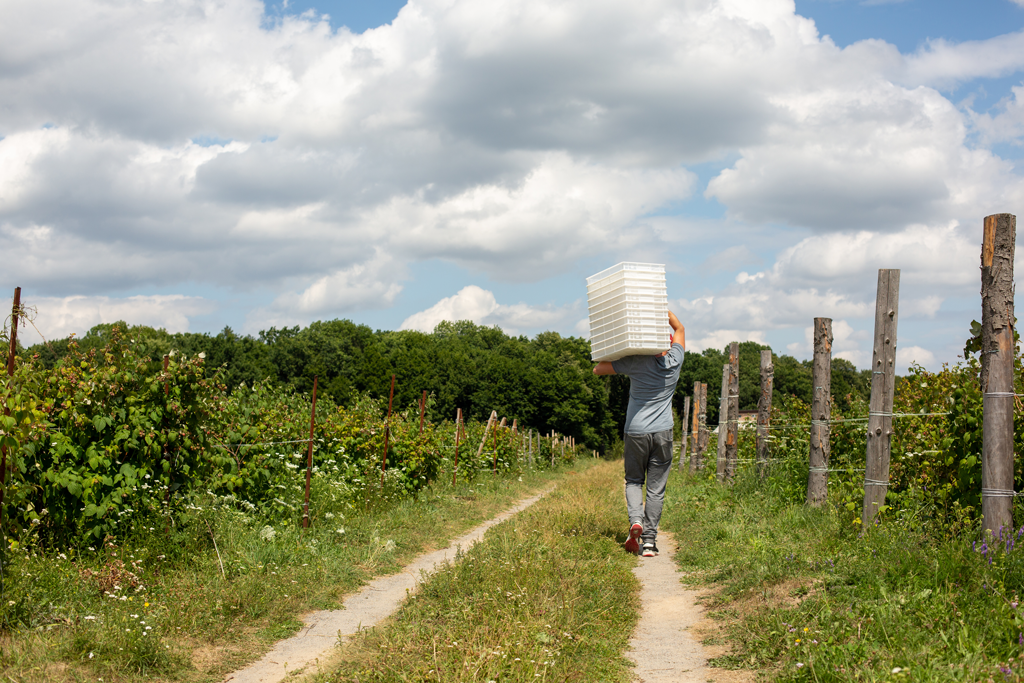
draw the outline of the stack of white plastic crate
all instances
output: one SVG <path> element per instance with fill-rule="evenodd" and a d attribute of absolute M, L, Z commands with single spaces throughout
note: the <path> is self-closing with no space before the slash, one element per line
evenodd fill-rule
<path fill-rule="evenodd" d="M 655 355 L 664 351 L 669 347 L 672 330 L 668 323 L 667 291 L 664 265 L 623 262 L 587 278 L 591 346 L 593 361 L 611 361 L 630 355 Z"/>

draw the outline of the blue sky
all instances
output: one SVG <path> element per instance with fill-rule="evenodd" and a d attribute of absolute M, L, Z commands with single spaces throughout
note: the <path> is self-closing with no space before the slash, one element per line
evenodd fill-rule
<path fill-rule="evenodd" d="M 671 303 L 686 324 L 694 350 L 750 338 L 807 358 L 812 317 L 833 317 L 837 353 L 864 368 L 870 358 L 871 310 L 878 267 L 902 267 L 900 364 L 953 362 L 979 309 L 977 271 L 981 219 L 988 213 L 1017 211 L 1024 196 L 1020 160 L 1024 112 L 1014 90 L 1024 76 L 1024 7 L 1012 0 L 867 2 L 831 0 L 712 0 L 706 3 L 501 0 L 382 2 L 164 0 L 152 3 L 46 0 L 17 8 L 0 26 L 0 87 L 9 95 L 0 115 L 0 249 L 19 258 L 0 275 L 0 288 L 23 287 L 41 333 L 52 338 L 120 318 L 174 330 L 217 331 L 226 325 L 243 332 L 343 316 L 382 329 L 429 329 L 441 319 L 459 317 L 529 335 L 545 329 L 587 335 L 584 277 L 623 259 L 667 263 Z"/>

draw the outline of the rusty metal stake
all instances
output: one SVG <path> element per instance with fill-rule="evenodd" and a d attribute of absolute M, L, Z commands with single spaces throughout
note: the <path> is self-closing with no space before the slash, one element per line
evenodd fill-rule
<path fill-rule="evenodd" d="M 17 337 L 18 314 L 20 309 L 20 303 L 21 287 L 15 287 L 12 311 L 12 321 L 7 369 L 7 374 L 9 378 L 14 374 Z M 3 509 L 4 493 L 6 486 L 7 452 L 7 447 L 2 447 L 0 455 L 0 529 L 2 529 L 3 521 Z M 10 410 L 5 401 L 4 416 L 10 416 Z"/>
<path fill-rule="evenodd" d="M 309 524 L 309 505 L 313 451 L 313 445 L 315 418 L 316 399 L 318 382 L 318 376 L 314 376 L 314 383 L 312 397 L 310 432 L 308 445 L 307 464 L 305 487 L 305 495 L 303 521 L 303 528 L 308 528 Z"/>
<path fill-rule="evenodd" d="M 391 386 L 390 390 L 388 412 L 385 427 L 385 439 L 384 450 L 382 454 L 381 469 L 381 490 L 383 491 L 385 471 L 386 471 L 386 459 L 389 446 L 390 428 L 390 421 L 392 409 L 395 381 L 395 375 L 391 376 Z"/>

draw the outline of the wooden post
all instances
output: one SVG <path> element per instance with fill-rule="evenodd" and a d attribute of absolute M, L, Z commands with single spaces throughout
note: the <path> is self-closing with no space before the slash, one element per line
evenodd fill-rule
<path fill-rule="evenodd" d="M 827 472 L 830 456 L 831 365 L 832 329 L 832 320 L 828 318 L 814 318 L 814 344 L 812 374 L 812 395 L 809 460 L 810 464 L 806 502 L 813 507 L 821 506 L 827 499 L 828 479 Z"/>
<path fill-rule="evenodd" d="M 736 474 L 738 454 L 739 383 L 738 360 L 738 342 L 731 342 L 730 347 L 730 363 L 727 434 L 726 441 L 726 478 L 731 482 Z"/>
<path fill-rule="evenodd" d="M 462 409 L 458 407 L 457 412 L 455 429 L 456 431 L 455 448 L 452 485 L 456 484 L 459 450 L 462 418 Z"/>
<path fill-rule="evenodd" d="M 529 447 L 528 452 L 528 461 L 531 465 L 534 464 L 534 457 L 533 442 L 532 438 L 533 434 L 533 430 L 529 429 L 528 440 Z"/>
<path fill-rule="evenodd" d="M 424 422 L 427 393 L 426 390 L 423 390 L 420 405 L 419 435 L 422 435 Z"/>
<path fill-rule="evenodd" d="M 1015 216 L 1011 214 L 996 214 L 985 217 L 981 261 L 982 307 L 981 382 L 983 397 L 982 496 L 983 531 L 1001 537 L 1003 530 L 1013 530 L 1012 514 L 1014 491 L 1014 295 L 1013 272 L 1015 248 Z"/>
<path fill-rule="evenodd" d="M 760 366 L 761 390 L 758 405 L 757 444 L 756 448 L 757 452 L 758 472 L 761 479 L 767 477 L 769 453 L 769 433 L 772 402 L 774 369 L 772 350 L 761 350 Z"/>
<path fill-rule="evenodd" d="M 485 430 L 478 450 L 477 457 L 478 461 L 482 456 L 487 437 L 489 432 L 497 417 L 496 411 L 492 411 L 485 427 Z"/>
<path fill-rule="evenodd" d="M 884 505 L 889 476 L 889 472 L 894 392 L 900 273 L 899 269 L 879 269 L 877 289 L 872 364 L 872 376 L 866 448 L 866 466 L 864 484 L 864 503 L 862 513 L 862 529 L 866 530 L 874 521 L 879 509 Z"/>
<path fill-rule="evenodd" d="M 382 454 L 381 467 L 381 488 L 383 491 L 385 476 L 387 452 L 389 447 L 390 427 L 390 420 L 392 409 L 395 380 L 395 376 L 393 373 L 391 380 L 391 387 L 389 397 L 389 404 L 387 418 L 385 425 L 385 440 L 384 449 Z"/>
<path fill-rule="evenodd" d="M 690 458 L 690 472 L 694 473 L 698 470 L 697 463 L 699 456 L 699 415 L 701 403 L 700 390 L 700 381 L 694 381 L 693 407 L 692 420 L 690 427 L 692 444 L 692 448 Z"/>
<path fill-rule="evenodd" d="M 704 455 L 706 451 L 710 437 L 709 431 L 707 428 L 707 407 L 708 403 L 707 394 L 707 383 L 702 382 L 700 386 L 700 412 L 698 416 L 698 448 L 699 452 L 698 456 L 697 467 L 698 471 L 703 471 L 706 466 L 706 461 Z"/>
<path fill-rule="evenodd" d="M 555 461 L 555 440 L 554 431 L 552 430 L 549 434 L 549 444 L 551 456 L 551 467 L 554 467 Z"/>
<path fill-rule="evenodd" d="M 15 287 L 12 309 L 12 322 L 9 340 L 9 352 L 6 369 L 9 378 L 14 375 L 17 340 L 18 319 L 21 306 L 20 302 L 21 288 Z M 4 491 L 6 487 L 7 453 L 7 446 L 0 448 L 0 532 L 2 532 L 3 524 L 3 515 Z M 5 401 L 4 412 L 5 417 L 10 415 L 10 409 Z M 0 561 L 5 561 L 4 557 L 0 554 Z"/>
<path fill-rule="evenodd" d="M 497 459 L 498 455 L 498 431 L 506 426 L 506 418 L 503 417 L 498 426 L 494 431 L 493 436 L 493 447 L 494 451 L 493 466 L 493 473 L 496 474 Z"/>
<path fill-rule="evenodd" d="M 305 499 L 303 509 L 303 528 L 308 528 L 309 524 L 309 503 L 311 479 L 311 473 L 313 458 L 313 444 L 315 421 L 315 416 L 318 376 L 314 376 L 314 380 L 311 411 L 310 432 L 308 444 L 307 461 L 307 467 L 305 485 Z"/>
<path fill-rule="evenodd" d="M 518 457 L 519 453 L 521 449 L 521 435 L 518 434 L 517 429 L 517 418 L 514 418 L 512 428 L 512 432 L 513 442 L 515 445 L 515 451 L 514 458 L 517 464 L 519 462 Z"/>
<path fill-rule="evenodd" d="M 718 482 L 723 482 L 726 477 L 726 447 L 728 416 L 728 406 L 729 384 L 731 365 L 727 363 L 723 367 L 723 373 L 720 402 L 717 450 L 716 476 Z"/>
<path fill-rule="evenodd" d="M 681 442 L 678 466 L 679 471 L 683 473 L 686 459 L 689 442 L 689 436 L 688 432 L 691 398 L 686 395 L 684 403 L 684 414 L 681 425 Z"/>

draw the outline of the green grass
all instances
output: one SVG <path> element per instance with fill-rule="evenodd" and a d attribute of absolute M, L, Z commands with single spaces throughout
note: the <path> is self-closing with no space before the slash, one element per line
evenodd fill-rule
<path fill-rule="evenodd" d="M 630 681 L 631 665 L 622 656 L 637 620 L 638 583 L 631 571 L 637 559 L 622 550 L 625 528 L 621 483 L 621 463 L 606 462 L 579 475 L 567 477 L 555 491 L 521 514 L 489 530 L 484 539 L 431 576 L 388 622 L 365 633 L 342 648 L 337 670 L 317 676 L 320 683 L 351 681 Z"/>
<path fill-rule="evenodd" d="M 683 538 L 677 560 L 693 581 L 717 587 L 710 609 L 726 621 L 734 652 L 713 662 L 718 667 L 762 670 L 768 679 L 780 681 L 1020 681 L 1024 665 L 1024 616 L 1018 603 L 1024 592 L 1024 548 L 1010 548 L 1005 541 L 985 554 L 971 547 L 977 531 L 968 523 L 949 527 L 924 496 L 904 496 L 899 514 L 892 514 L 863 537 L 852 513 L 843 507 L 807 508 L 800 499 L 781 493 L 779 487 L 760 486 L 750 472 L 741 474 L 732 488 L 676 475 L 670 480 L 662 526 Z"/>
<path fill-rule="evenodd" d="M 39 548 L 23 547 L 8 552 L 3 598 L 12 620 L 0 641 L 0 678 L 18 683 L 95 680 L 132 682 L 146 680 L 220 681 L 225 674 L 257 658 L 276 640 L 292 634 L 300 627 L 298 616 L 309 610 L 340 607 L 341 599 L 374 576 L 395 572 L 420 553 L 445 546 L 452 539 L 518 500 L 566 476 L 565 469 L 493 479 L 489 474 L 453 488 L 442 483 L 388 509 L 364 510 L 336 506 L 333 512 L 320 512 L 309 531 L 288 524 L 271 529 L 255 515 L 219 500 L 197 501 L 182 525 L 169 529 L 140 529 L 123 545 L 42 552 Z M 569 471 L 583 472 L 596 461 L 583 460 Z"/>

